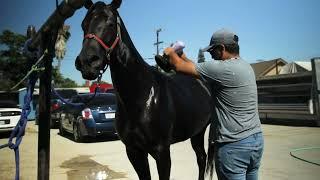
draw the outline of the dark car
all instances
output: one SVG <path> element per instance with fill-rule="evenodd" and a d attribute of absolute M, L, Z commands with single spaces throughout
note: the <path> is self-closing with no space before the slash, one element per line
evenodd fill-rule
<path fill-rule="evenodd" d="M 51 117 L 50 126 L 51 128 L 60 126 L 59 125 L 59 122 L 61 118 L 61 108 L 65 103 L 60 100 L 56 93 L 64 99 L 67 101 L 73 96 L 77 95 L 78 94 L 76 90 L 72 89 L 57 89 L 55 94 L 54 92 L 52 92 L 51 97 L 51 107 L 50 105 Z M 36 117 L 36 122 L 34 123 L 38 124 L 39 120 L 39 102 L 36 107 L 36 113 L 35 111 Z"/>
<path fill-rule="evenodd" d="M 72 103 L 85 103 L 85 105 L 81 106 L 64 105 L 61 112 L 61 119 L 60 124 L 59 131 L 61 135 L 65 135 L 66 132 L 72 133 L 75 141 L 79 142 L 83 141 L 87 137 L 96 137 L 97 135 L 101 135 L 108 134 L 106 135 L 116 136 L 116 132 L 114 126 L 115 114 L 117 106 L 116 101 L 116 96 L 112 93 L 98 93 L 95 95 L 91 93 L 87 94 L 83 94 L 72 97 L 71 100 Z"/>

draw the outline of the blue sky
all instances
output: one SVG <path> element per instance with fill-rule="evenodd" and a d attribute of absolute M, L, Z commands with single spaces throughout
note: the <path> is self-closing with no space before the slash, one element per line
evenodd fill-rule
<path fill-rule="evenodd" d="M 199 48 L 205 47 L 208 43 L 213 32 L 221 28 L 227 28 L 237 33 L 239 37 L 240 49 L 240 55 L 249 62 L 253 64 L 257 60 L 269 60 L 281 57 L 287 61 L 308 60 L 313 57 L 320 56 L 320 21 L 319 14 L 320 0 L 314 0 L 202 0 L 163 0 L 159 1 L 153 0 L 123 0 L 119 12 L 132 39 L 137 49 L 144 58 L 149 58 L 154 56 L 156 49 L 153 44 L 156 39 L 156 29 L 161 28 L 164 30 L 160 34 L 160 40 L 165 42 L 160 46 L 163 48 L 167 46 L 172 42 L 179 40 L 184 41 L 186 45 L 185 52 L 189 58 L 196 60 Z M 9 29 L 15 32 L 25 34 L 28 25 L 35 25 L 38 30 L 55 9 L 55 0 L 9 0 L 1 2 L 0 19 L 0 30 Z M 67 54 L 62 63 L 61 71 L 64 76 L 73 79 L 79 84 L 85 83 L 80 74 L 74 67 L 74 62 L 75 58 L 80 51 L 83 35 L 81 28 L 81 22 L 85 15 L 87 9 L 83 8 L 75 12 L 73 17 L 69 18 L 65 23 L 71 26 L 71 37 L 67 44 Z M 102 79 L 111 83 L 110 74 L 107 70 Z M 154 60 L 147 59 L 148 64 L 155 64 Z M 210 55 L 206 55 L 206 60 L 210 59 Z M 108 3 L 112 1 L 104 1 Z"/>

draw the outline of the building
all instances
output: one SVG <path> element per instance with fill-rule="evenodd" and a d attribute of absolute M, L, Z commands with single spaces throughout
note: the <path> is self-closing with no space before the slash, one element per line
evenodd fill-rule
<path fill-rule="evenodd" d="M 280 74 L 285 74 L 300 73 L 305 72 L 312 71 L 311 62 L 309 61 L 293 61 L 295 62 L 291 62 L 282 67 L 282 68 L 279 73 Z"/>
<path fill-rule="evenodd" d="M 319 80 L 320 60 L 315 58 L 312 61 L 294 62 L 287 63 L 281 59 L 262 62 L 251 64 L 256 73 L 258 96 L 258 107 L 260 119 L 264 122 L 281 122 L 290 124 L 311 125 L 315 125 L 320 126 L 319 95 L 319 86 L 320 88 Z"/>
<path fill-rule="evenodd" d="M 256 79 L 257 79 L 260 77 L 275 75 L 278 75 L 280 72 L 283 66 L 284 66 L 288 63 L 286 61 L 281 58 L 277 58 L 277 59 L 267 61 L 263 61 L 255 63 L 252 63 L 251 65 L 255 73 Z"/>

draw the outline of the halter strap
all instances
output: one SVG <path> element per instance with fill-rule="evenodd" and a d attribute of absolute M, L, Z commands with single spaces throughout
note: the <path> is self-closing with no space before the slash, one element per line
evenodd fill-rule
<path fill-rule="evenodd" d="M 113 50 L 119 42 L 121 39 L 121 31 L 120 27 L 121 23 L 120 18 L 121 17 L 117 16 L 117 33 L 116 38 L 110 47 L 104 43 L 104 42 L 101 38 L 96 35 L 92 33 L 86 34 L 84 37 L 84 39 L 93 39 L 97 41 L 106 51 L 107 60 L 106 67 L 105 67 L 101 70 L 100 71 L 98 78 L 98 83 L 100 83 L 102 76 L 103 73 L 107 70 L 108 66 L 110 63 L 110 55 Z"/>
<path fill-rule="evenodd" d="M 110 47 L 104 43 L 104 42 L 101 38 L 96 35 L 92 33 L 87 34 L 83 37 L 86 39 L 94 39 L 106 50 L 106 54 L 109 61 L 110 60 L 109 57 L 110 59 L 110 54 L 121 39 L 121 33 L 120 24 L 121 22 L 119 16 L 117 18 L 117 34 L 116 38 L 112 44 L 111 47 Z"/>
<path fill-rule="evenodd" d="M 103 41 L 103 40 L 96 35 L 91 33 L 90 34 L 86 34 L 84 38 L 87 39 L 94 39 L 107 51 L 113 50 L 119 41 L 120 39 L 118 35 L 117 36 L 115 40 L 111 46 L 112 47 L 107 46 Z"/>

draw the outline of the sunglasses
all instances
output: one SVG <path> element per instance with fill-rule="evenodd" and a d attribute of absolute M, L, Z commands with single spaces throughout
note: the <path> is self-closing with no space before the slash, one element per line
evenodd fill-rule
<path fill-rule="evenodd" d="M 218 45 L 213 45 L 209 50 L 208 48 L 207 52 L 211 53 L 209 54 L 214 53 L 212 52 L 218 48 L 223 48 L 223 45 L 221 44 L 216 44 Z"/>

